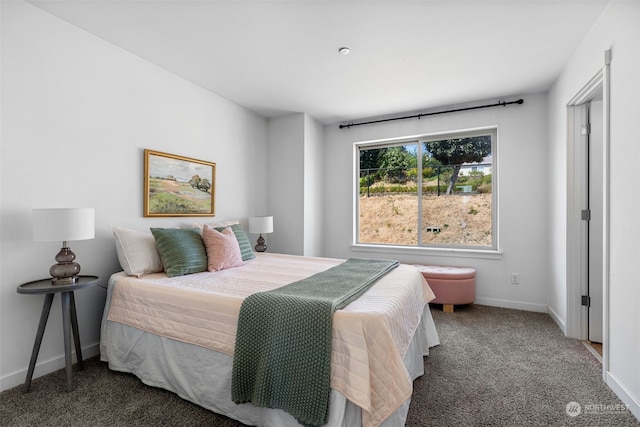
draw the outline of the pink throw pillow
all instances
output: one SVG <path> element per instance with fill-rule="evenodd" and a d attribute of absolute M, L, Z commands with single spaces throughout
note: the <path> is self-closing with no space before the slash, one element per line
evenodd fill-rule
<path fill-rule="evenodd" d="M 235 235 L 230 227 L 225 228 L 222 232 L 220 232 L 206 224 L 204 224 L 202 236 L 206 249 L 208 261 L 208 272 L 217 271 L 225 269 L 244 265 L 242 258 L 239 244 Z"/>

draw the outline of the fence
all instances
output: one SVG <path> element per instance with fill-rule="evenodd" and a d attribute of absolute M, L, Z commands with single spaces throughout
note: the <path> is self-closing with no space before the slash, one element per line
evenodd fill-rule
<path fill-rule="evenodd" d="M 491 193 L 492 189 L 492 172 L 490 163 L 485 164 L 461 165 L 441 165 L 423 168 L 422 187 L 422 194 L 434 194 L 439 196 L 445 194 Z M 374 168 L 360 170 L 359 183 L 361 196 L 381 195 L 403 193 L 418 194 L 418 177 L 417 168 Z M 457 177 L 451 189 L 451 177 L 457 172 Z"/>

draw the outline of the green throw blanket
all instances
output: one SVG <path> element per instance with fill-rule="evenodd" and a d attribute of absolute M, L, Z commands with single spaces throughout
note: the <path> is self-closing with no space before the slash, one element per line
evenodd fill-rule
<path fill-rule="evenodd" d="M 232 400 L 237 403 L 251 402 L 254 406 L 283 409 L 304 425 L 319 426 L 327 422 L 329 410 L 332 322 L 334 311 L 345 307 L 363 293 L 375 282 L 398 265 L 397 261 L 350 258 L 342 264 L 302 280 L 271 291 L 253 294 L 244 300 L 240 310 L 235 346 L 232 376 Z"/>

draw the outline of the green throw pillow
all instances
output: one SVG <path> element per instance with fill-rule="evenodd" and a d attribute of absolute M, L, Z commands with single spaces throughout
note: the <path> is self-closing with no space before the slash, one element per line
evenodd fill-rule
<path fill-rule="evenodd" d="M 230 226 L 235 235 L 237 240 L 240 247 L 241 252 L 242 260 L 245 261 L 252 259 L 256 257 L 251 244 L 241 225 L 239 224 L 234 224 Z M 221 232 L 225 227 L 216 227 L 216 230 Z"/>
<path fill-rule="evenodd" d="M 197 231 L 190 229 L 178 229 L 150 228 L 155 239 L 165 271 L 168 277 L 172 277 L 207 271 L 207 256 L 205 247 L 201 237 Z"/>

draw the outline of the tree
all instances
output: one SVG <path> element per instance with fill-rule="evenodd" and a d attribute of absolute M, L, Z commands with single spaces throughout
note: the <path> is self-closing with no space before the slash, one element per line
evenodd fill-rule
<path fill-rule="evenodd" d="M 451 194 L 457 180 L 460 169 L 463 163 L 471 163 L 480 162 L 491 153 L 491 136 L 488 135 L 463 138 L 459 138 L 437 141 L 425 142 L 425 149 L 431 157 L 439 161 L 444 165 L 448 165 L 453 167 L 453 172 L 447 190 L 447 194 Z"/>
<path fill-rule="evenodd" d="M 415 154 L 411 154 L 404 146 L 396 146 L 385 149 L 387 150 L 381 155 L 380 168 L 384 169 L 384 174 L 390 181 L 404 183 L 407 179 L 407 173 L 409 169 L 417 167 L 417 160 Z"/>
<path fill-rule="evenodd" d="M 379 169 L 380 159 L 387 149 L 385 148 L 379 148 L 377 149 L 361 149 L 359 153 L 360 170 L 373 169 Z"/>
<path fill-rule="evenodd" d="M 211 188 L 211 184 L 207 178 L 202 178 L 197 188 L 204 192 L 209 192 L 210 188 Z"/>
<path fill-rule="evenodd" d="M 196 188 L 196 190 L 199 186 L 201 181 L 201 179 L 199 175 L 194 175 L 190 180 L 190 184 L 192 188 Z"/>
<path fill-rule="evenodd" d="M 379 148 L 377 149 L 362 149 L 359 153 L 360 171 L 366 173 L 366 181 L 370 184 L 381 178 L 379 169 L 382 156 L 383 156 L 387 149 L 385 148 Z"/>

